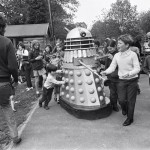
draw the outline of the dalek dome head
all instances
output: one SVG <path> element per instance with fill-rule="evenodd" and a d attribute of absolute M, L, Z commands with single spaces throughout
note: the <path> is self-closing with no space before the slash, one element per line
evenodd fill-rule
<path fill-rule="evenodd" d="M 81 27 L 79 27 L 72 29 L 67 35 L 66 39 L 80 38 L 88 37 L 92 37 L 91 33 L 86 29 Z"/>
<path fill-rule="evenodd" d="M 69 32 L 67 35 L 65 42 L 65 45 L 66 49 L 64 50 L 80 50 L 89 49 L 94 47 L 94 39 L 93 39 L 91 34 L 90 31 L 89 31 L 86 29 L 81 27 L 77 27 L 75 28 L 70 31 Z"/>

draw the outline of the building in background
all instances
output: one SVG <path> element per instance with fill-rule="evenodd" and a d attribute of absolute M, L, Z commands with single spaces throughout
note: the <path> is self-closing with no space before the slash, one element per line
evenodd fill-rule
<path fill-rule="evenodd" d="M 39 41 L 41 45 L 41 49 L 44 49 L 45 45 L 49 44 L 50 43 L 50 39 L 49 24 L 47 23 L 43 24 L 31 24 L 15 25 L 8 25 L 6 28 L 5 36 L 11 39 L 16 49 L 19 42 L 23 42 L 27 47 L 28 48 L 32 47 L 31 46 L 31 42 L 34 40 L 39 40 Z"/>

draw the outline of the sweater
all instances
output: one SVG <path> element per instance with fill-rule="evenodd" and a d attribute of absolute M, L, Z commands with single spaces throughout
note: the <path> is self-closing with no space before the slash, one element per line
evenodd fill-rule
<path fill-rule="evenodd" d="M 7 38 L 1 35 L 0 36 L 0 82 L 10 82 L 11 76 L 11 74 L 14 79 L 14 82 L 18 82 L 18 74 L 17 61 L 15 53 L 15 50 L 13 45 L 10 39 Z"/>
<path fill-rule="evenodd" d="M 114 72 L 116 68 L 118 65 L 118 71 L 119 79 L 130 79 L 138 77 L 138 73 L 140 72 L 140 66 L 138 58 L 136 53 L 132 51 L 129 48 L 128 50 L 124 52 L 120 52 L 116 53 L 109 68 L 105 71 L 107 75 L 108 74 L 109 74 L 113 72 L 113 70 Z M 125 77 L 123 77 L 123 76 L 128 73 L 129 73 L 129 76 Z"/>
<path fill-rule="evenodd" d="M 40 50 L 34 50 L 30 52 L 29 55 L 29 62 L 31 62 L 33 69 L 34 70 L 41 70 L 43 67 L 43 60 L 35 60 L 36 57 L 40 56 Z"/>
<path fill-rule="evenodd" d="M 54 78 L 54 76 L 53 76 L 49 73 L 46 80 L 44 84 L 44 87 L 47 89 L 54 88 L 55 83 L 57 85 L 65 84 L 64 83 L 64 81 L 59 81 Z"/>
<path fill-rule="evenodd" d="M 112 81 L 114 82 L 118 82 L 119 77 L 118 76 L 118 67 L 116 67 L 115 71 L 114 71 L 111 73 L 107 75 L 107 78 Z M 110 58 L 106 57 L 105 60 L 105 69 L 107 69 L 110 65 L 112 61 Z M 119 51 L 113 51 L 115 52 L 111 53 L 113 56 Z"/>

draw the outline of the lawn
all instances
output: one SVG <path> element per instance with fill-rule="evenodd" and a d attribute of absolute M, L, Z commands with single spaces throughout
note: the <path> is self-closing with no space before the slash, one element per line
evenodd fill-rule
<path fill-rule="evenodd" d="M 26 91 L 26 83 L 24 83 L 19 85 L 16 91 L 16 94 L 14 98 L 17 103 L 16 102 L 15 107 L 17 111 L 16 113 L 15 111 L 16 122 L 17 120 L 17 126 L 21 125 L 26 119 L 27 117 L 27 115 L 32 108 L 33 105 L 37 100 L 35 93 L 35 90 L 34 89 L 29 91 Z M 1 110 L 0 111 L 0 145 L 5 146 L 9 144 L 11 140 L 11 139 L 9 135 L 9 131 L 5 121 L 2 115 Z"/>

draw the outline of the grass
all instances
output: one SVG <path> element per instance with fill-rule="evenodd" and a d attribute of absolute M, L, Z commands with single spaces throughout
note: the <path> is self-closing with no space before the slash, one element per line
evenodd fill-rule
<path fill-rule="evenodd" d="M 16 113 L 15 111 L 15 116 L 17 124 L 18 127 L 20 125 L 26 120 L 27 116 L 27 115 L 31 109 L 33 105 L 37 100 L 35 93 L 35 90 L 26 91 L 25 89 L 26 87 L 26 83 L 22 83 L 24 84 L 19 85 L 16 91 L 16 94 L 14 98 L 16 102 L 19 102 L 15 104 L 15 108 L 17 111 Z M 5 146 L 9 144 L 11 140 L 10 136 L 9 135 L 9 130 L 7 126 L 6 122 L 3 116 L 2 117 L 2 113 L 0 109 L 0 145 L 5 145 Z"/>

